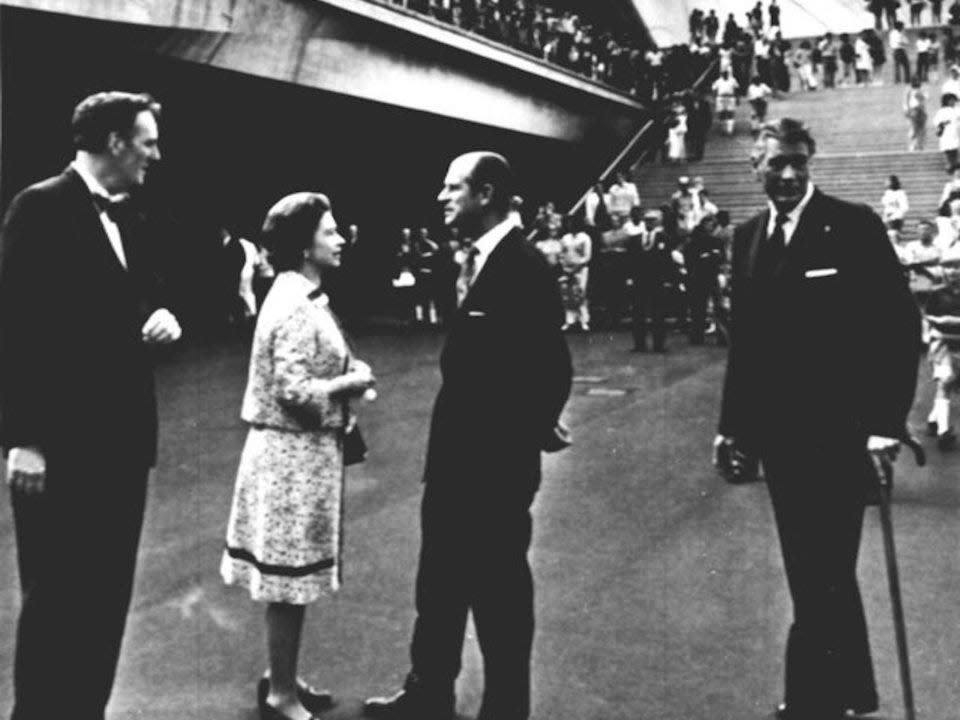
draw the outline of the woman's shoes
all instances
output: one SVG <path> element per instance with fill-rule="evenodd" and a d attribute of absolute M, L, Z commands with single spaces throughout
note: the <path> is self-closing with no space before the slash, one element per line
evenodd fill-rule
<path fill-rule="evenodd" d="M 314 714 L 323 712 L 333 707 L 335 703 L 331 693 L 327 691 L 318 691 L 298 680 L 298 698 L 305 709 Z M 265 676 L 258 681 L 257 688 L 257 704 L 264 720 L 285 720 L 285 716 L 267 704 L 267 698 L 269 694 L 270 684 L 269 678 Z M 273 711 L 274 715 L 265 714 L 265 710 Z"/>

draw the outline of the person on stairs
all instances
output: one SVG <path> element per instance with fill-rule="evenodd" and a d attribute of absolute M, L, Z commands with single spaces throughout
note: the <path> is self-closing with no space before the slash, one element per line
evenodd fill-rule
<path fill-rule="evenodd" d="M 939 288 L 931 292 L 926 302 L 925 317 L 929 340 L 928 356 L 932 367 L 932 376 L 936 387 L 934 401 L 927 419 L 928 434 L 937 438 L 937 445 L 940 450 L 948 450 L 956 444 L 956 435 L 950 423 L 950 402 L 960 386 L 960 309 L 960 253 L 955 245 L 941 256 L 943 283 Z"/>
<path fill-rule="evenodd" d="M 713 83 L 712 88 L 716 95 L 716 104 L 717 114 L 723 126 L 725 134 L 732 135 L 734 131 L 734 114 L 737 102 L 737 92 L 740 86 L 728 71 L 722 71 L 718 79 Z"/>
<path fill-rule="evenodd" d="M 957 108 L 957 96 L 947 92 L 941 98 L 941 107 L 934 116 L 933 123 L 939 138 L 939 148 L 944 155 L 947 173 L 952 173 L 958 166 L 958 151 L 960 151 L 960 112 Z"/>

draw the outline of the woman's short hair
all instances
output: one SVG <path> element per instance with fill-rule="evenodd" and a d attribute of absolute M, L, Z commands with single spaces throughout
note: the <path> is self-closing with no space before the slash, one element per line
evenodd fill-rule
<path fill-rule="evenodd" d="M 148 94 L 117 91 L 107 91 L 88 96 L 77 105 L 73 114 L 71 124 L 72 136 L 75 149 L 95 153 L 101 153 L 106 149 L 107 141 L 111 133 L 115 132 L 125 138 L 129 138 L 138 115 L 146 111 L 151 112 L 159 120 L 161 106 Z"/>
<path fill-rule="evenodd" d="M 303 252 L 310 247 L 321 219 L 331 208 L 329 199 L 323 194 L 311 192 L 298 192 L 286 196 L 271 207 L 266 216 L 261 231 L 261 241 L 269 252 L 271 263 L 278 272 L 300 269 L 304 259 Z"/>
<path fill-rule="evenodd" d="M 888 182 L 891 189 L 896 190 L 901 189 L 901 184 L 899 179 L 897 175 L 889 175 Z"/>

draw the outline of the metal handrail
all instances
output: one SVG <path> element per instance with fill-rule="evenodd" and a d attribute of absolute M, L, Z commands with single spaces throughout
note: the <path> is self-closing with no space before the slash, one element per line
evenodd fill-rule
<path fill-rule="evenodd" d="M 592 183 L 565 215 L 572 216 L 580 209 L 596 182 L 605 182 L 628 154 L 645 135 L 650 128 L 656 123 L 650 118 L 640 129 L 631 140 L 606 168 L 596 181 Z M 712 73 L 720 61 L 715 58 L 706 69 L 691 86 L 690 90 L 696 90 Z M 646 153 L 640 156 L 641 160 Z"/>

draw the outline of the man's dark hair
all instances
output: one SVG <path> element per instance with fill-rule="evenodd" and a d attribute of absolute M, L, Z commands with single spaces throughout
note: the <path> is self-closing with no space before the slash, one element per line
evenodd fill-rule
<path fill-rule="evenodd" d="M 762 144 L 766 139 L 775 139 L 784 144 L 806 144 L 811 157 L 816 153 L 816 142 L 803 122 L 792 118 L 782 118 L 765 123 L 759 131 L 758 142 Z"/>
<path fill-rule="evenodd" d="M 284 197 L 269 210 L 262 226 L 261 239 L 270 256 L 270 261 L 276 271 L 280 272 L 300 269 L 303 262 L 303 252 L 310 247 L 321 219 L 331 208 L 329 199 L 324 194 L 309 192 L 298 192 Z"/>
<path fill-rule="evenodd" d="M 474 193 L 487 184 L 491 185 L 492 190 L 490 206 L 492 210 L 504 213 L 508 212 L 511 198 L 514 194 L 514 186 L 515 182 L 512 169 L 504 156 L 492 152 L 479 152 L 474 166 L 467 180 Z"/>
<path fill-rule="evenodd" d="M 106 148 L 109 135 L 114 132 L 125 138 L 129 138 L 137 116 L 144 111 L 149 111 L 159 120 L 161 106 L 149 94 L 114 91 L 95 93 L 81 101 L 75 108 L 71 123 L 73 142 L 75 149 L 96 153 L 102 153 Z"/>

